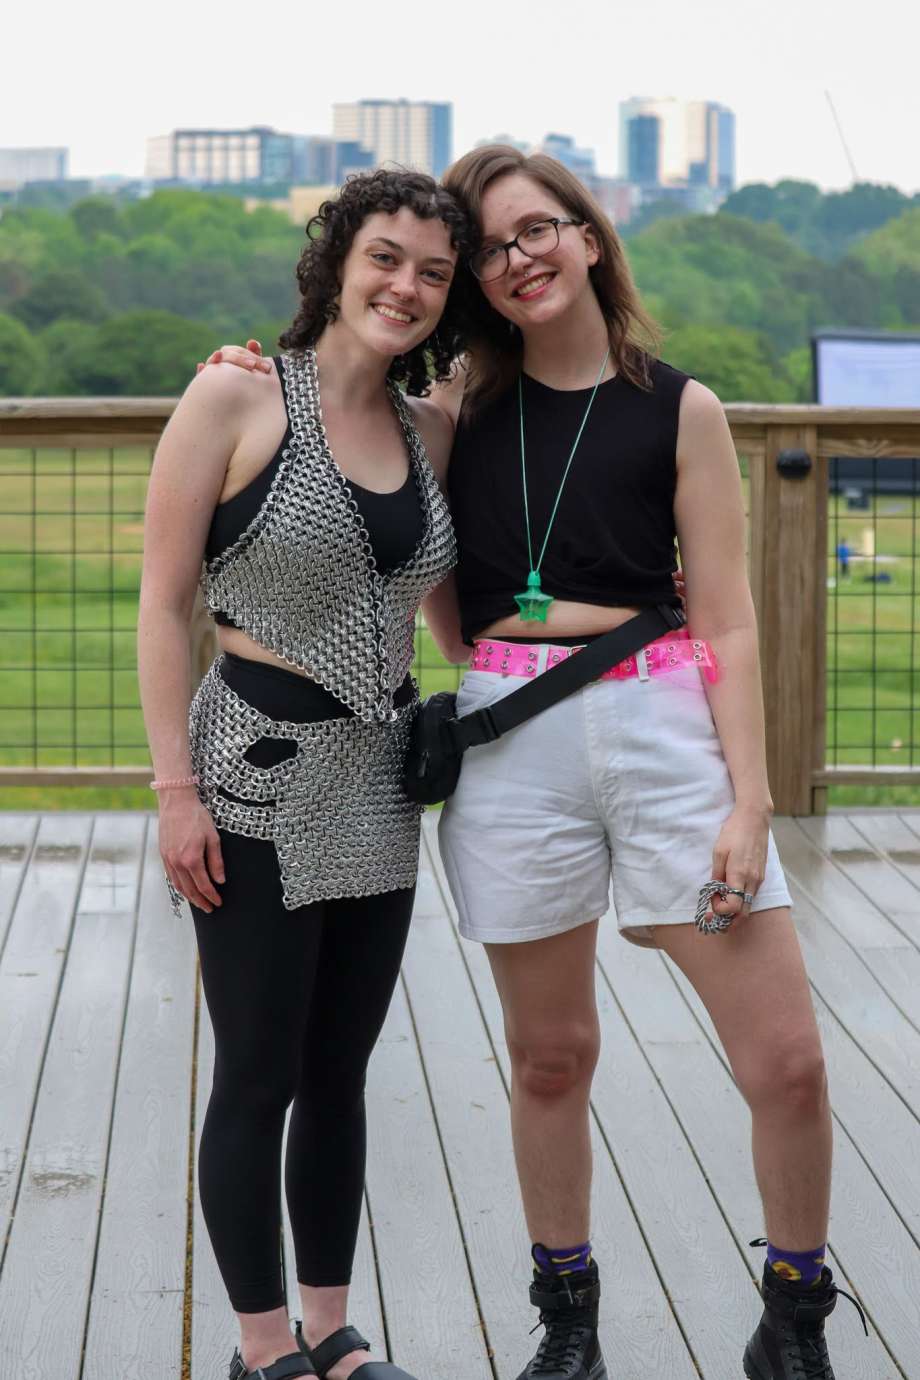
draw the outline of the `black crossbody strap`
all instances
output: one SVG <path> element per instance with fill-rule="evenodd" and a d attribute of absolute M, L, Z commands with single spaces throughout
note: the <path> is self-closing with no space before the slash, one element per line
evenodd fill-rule
<path fill-rule="evenodd" d="M 685 621 L 682 610 L 668 605 L 660 605 L 643 611 L 621 626 L 589 643 L 575 655 L 566 659 L 494 705 L 450 721 L 445 726 L 456 751 L 492 741 L 597 679 L 602 673 L 668 632 L 681 628 Z"/>

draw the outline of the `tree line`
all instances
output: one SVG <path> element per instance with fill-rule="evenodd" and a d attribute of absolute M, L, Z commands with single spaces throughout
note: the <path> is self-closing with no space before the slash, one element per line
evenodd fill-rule
<path fill-rule="evenodd" d="M 40 208 L 7 208 L 0 219 L 0 395 L 171 395 L 182 391 L 198 359 L 224 341 L 255 335 L 270 349 L 293 314 L 297 299 L 294 272 L 304 233 L 279 212 L 264 207 L 248 212 L 237 197 L 171 189 L 125 205 L 104 197 L 89 197 L 63 212 Z M 810 397 L 810 334 L 819 327 L 920 329 L 920 197 L 908 198 L 894 188 L 863 184 L 842 193 L 823 194 L 813 184 L 787 181 L 769 187 L 754 183 L 733 194 L 715 216 L 659 214 L 628 228 L 628 255 L 646 303 L 664 329 L 663 357 L 709 384 L 726 401 L 801 401 Z"/>

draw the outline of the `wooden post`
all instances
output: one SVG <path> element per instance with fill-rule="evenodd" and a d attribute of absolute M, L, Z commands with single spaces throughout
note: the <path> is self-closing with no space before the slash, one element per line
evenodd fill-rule
<path fill-rule="evenodd" d="M 826 597 L 827 464 L 819 457 L 815 425 L 766 425 L 765 459 L 751 485 L 751 574 L 758 614 L 766 716 L 768 774 L 777 814 L 804 815 L 823 812 L 825 791 L 813 786 L 813 773 L 825 766 L 825 625 Z"/>

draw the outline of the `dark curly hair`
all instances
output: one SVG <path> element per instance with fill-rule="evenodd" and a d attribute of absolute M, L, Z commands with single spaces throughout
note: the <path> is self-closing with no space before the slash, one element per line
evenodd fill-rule
<path fill-rule="evenodd" d="M 387 376 L 403 386 L 410 395 L 425 396 L 432 382 L 449 378 L 453 361 L 464 348 L 462 334 L 469 291 L 466 258 L 472 248 L 472 222 L 455 197 L 424 173 L 380 169 L 348 177 L 337 196 L 324 202 L 306 227 L 307 241 L 295 271 L 302 300 L 294 322 L 279 338 L 285 350 L 314 346 L 327 325 L 336 320 L 339 314 L 340 268 L 362 223 L 377 211 L 392 214 L 405 207 L 423 220 L 438 218 L 448 230 L 452 247 L 459 253 L 456 271 L 448 292 L 444 312 L 434 332 L 411 350 L 394 358 Z"/>

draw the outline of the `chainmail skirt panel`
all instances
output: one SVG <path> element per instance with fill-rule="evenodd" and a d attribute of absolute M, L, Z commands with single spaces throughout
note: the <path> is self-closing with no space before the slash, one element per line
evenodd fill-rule
<path fill-rule="evenodd" d="M 320 900 L 367 896 L 414 886 L 417 875 L 421 810 L 404 796 L 401 784 L 402 765 L 418 700 L 414 685 L 408 701 L 395 710 L 392 723 L 367 722 L 347 712 L 306 722 L 271 717 L 243 698 L 224 678 L 238 679 L 237 668 L 254 664 L 224 655 L 215 660 L 191 703 L 189 718 L 191 754 L 200 796 L 218 828 L 237 834 L 275 842 L 286 909 L 291 909 Z M 298 681 L 304 692 L 326 693 L 296 673 L 260 666 L 253 674 Z M 278 746 L 285 755 L 271 766 L 255 765 L 259 747 L 269 744 Z M 174 907 L 182 899 L 173 894 Z"/>

